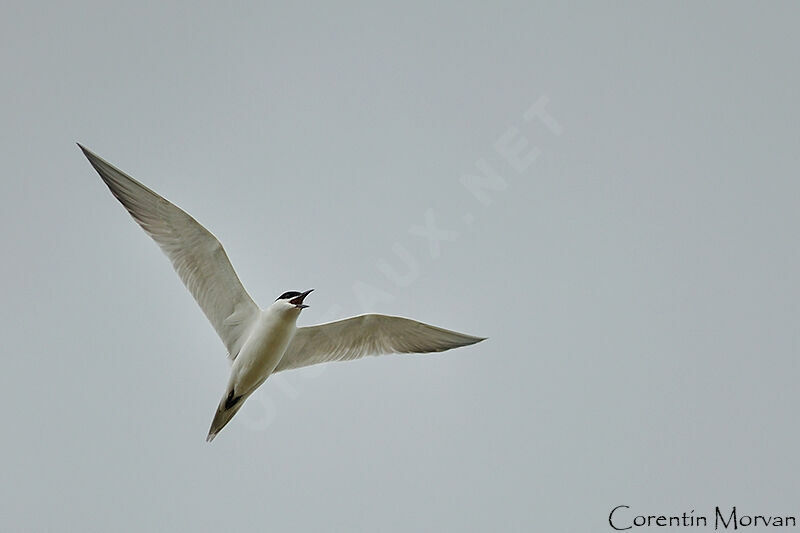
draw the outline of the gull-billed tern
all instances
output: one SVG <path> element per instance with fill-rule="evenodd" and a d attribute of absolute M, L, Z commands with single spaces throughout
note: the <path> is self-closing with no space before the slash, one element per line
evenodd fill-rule
<path fill-rule="evenodd" d="M 308 327 L 297 327 L 296 322 L 302 309 L 308 307 L 304 302 L 311 290 L 285 292 L 265 309 L 261 309 L 251 298 L 239 280 L 222 246 L 215 236 L 185 212 L 161 196 L 79 144 L 80 148 L 113 194 L 149 236 L 153 238 L 170 260 L 183 283 L 195 299 L 226 346 L 232 366 L 227 385 L 212 422 L 207 438 L 210 443 L 243 405 L 245 401 L 272 373 L 326 362 L 353 360 L 369 355 L 396 353 L 422 353 L 439 352 L 480 342 L 485 339 L 448 330 L 406 318 L 376 314 L 366 314 Z"/>

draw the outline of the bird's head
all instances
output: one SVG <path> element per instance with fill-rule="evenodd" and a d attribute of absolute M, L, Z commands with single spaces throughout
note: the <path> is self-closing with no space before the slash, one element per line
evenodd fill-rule
<path fill-rule="evenodd" d="M 282 310 L 299 311 L 310 306 L 303 303 L 305 298 L 315 289 L 310 289 L 304 292 L 292 291 L 288 291 L 279 296 L 276 300 L 273 306 L 277 306 Z"/>

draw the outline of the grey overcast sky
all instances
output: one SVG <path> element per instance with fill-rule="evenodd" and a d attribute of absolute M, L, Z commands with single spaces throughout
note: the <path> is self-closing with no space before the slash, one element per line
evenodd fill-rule
<path fill-rule="evenodd" d="M 737 505 L 743 512 L 799 515 L 798 268 L 800 95 L 798 7 L 794 2 L 612 3 L 351 3 L 75 2 L 6 2 L 0 22 L 2 195 L 1 329 L 3 342 L 0 518 L 6 531 L 606 531 L 610 508 L 624 504 L 634 513 L 713 513 L 713 507 Z M 367 311 L 408 316 L 491 339 L 479 345 L 430 356 L 389 356 L 289 372 L 270 379 L 211 445 L 203 440 L 229 372 L 223 346 L 161 253 L 111 196 L 76 146 L 78 140 L 187 210 L 221 239 L 247 289 L 263 307 L 283 291 L 314 287 L 301 326 Z"/>

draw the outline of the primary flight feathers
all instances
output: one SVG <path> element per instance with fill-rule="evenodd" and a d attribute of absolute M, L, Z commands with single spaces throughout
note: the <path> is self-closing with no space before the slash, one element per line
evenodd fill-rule
<path fill-rule="evenodd" d="M 259 309 L 242 285 L 221 244 L 215 236 L 185 212 L 147 187 L 79 144 L 81 149 L 113 194 L 150 237 L 156 242 L 171 261 L 176 272 L 199 305 L 231 354 L 237 354 L 244 339 L 243 333 Z"/>
<path fill-rule="evenodd" d="M 483 338 L 468 335 L 426 324 L 406 318 L 376 314 L 365 314 L 341 320 L 309 327 L 299 327 L 294 338 L 274 371 L 288 370 L 325 362 L 354 360 L 369 355 L 377 355 L 395 353 L 422 353 L 439 352 L 480 342 Z"/>
<path fill-rule="evenodd" d="M 295 323 L 301 309 L 309 307 L 302 302 L 311 290 L 303 292 L 291 291 L 283 294 L 266 309 L 259 308 L 242 285 L 218 239 L 188 214 L 147 187 L 79 144 L 80 148 L 113 194 L 149 236 L 153 238 L 170 260 L 183 283 L 191 293 L 222 340 L 233 362 L 229 381 L 208 435 L 209 442 L 235 414 L 248 396 L 264 382 L 271 373 L 332 361 L 345 361 L 378 354 L 439 352 L 480 342 L 485 339 L 448 330 L 405 318 L 374 314 L 367 314 L 314 326 L 297 328 Z"/>

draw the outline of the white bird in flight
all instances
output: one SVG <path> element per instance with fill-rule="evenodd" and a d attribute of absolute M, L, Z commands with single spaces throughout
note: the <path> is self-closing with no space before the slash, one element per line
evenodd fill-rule
<path fill-rule="evenodd" d="M 296 322 L 302 309 L 310 307 L 303 302 L 312 290 L 284 292 L 269 308 L 261 309 L 248 294 L 236 274 L 221 244 L 215 236 L 184 211 L 78 143 L 83 152 L 110 190 L 147 234 L 159 245 L 227 348 L 232 367 L 226 388 L 213 419 L 207 438 L 209 443 L 241 408 L 245 401 L 272 373 L 326 362 L 354 360 L 369 355 L 396 353 L 422 353 L 439 352 L 476 343 L 486 339 L 452 331 L 405 318 L 375 314 L 366 314 L 308 327 L 297 327 Z"/>

